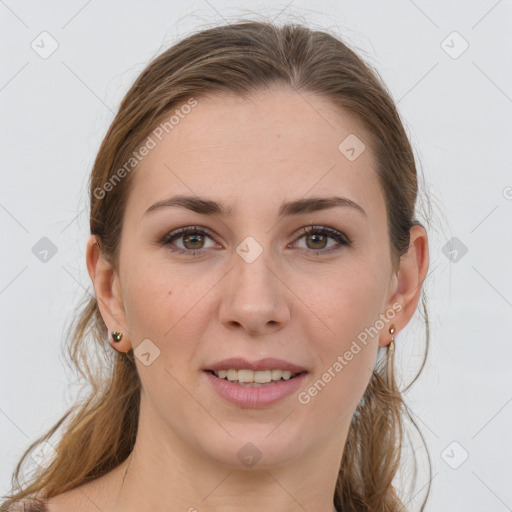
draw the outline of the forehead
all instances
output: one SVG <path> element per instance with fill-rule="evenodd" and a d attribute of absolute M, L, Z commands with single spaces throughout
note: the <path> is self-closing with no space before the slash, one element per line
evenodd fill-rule
<path fill-rule="evenodd" d="M 153 203 L 176 194 L 198 195 L 222 199 L 237 208 L 236 203 L 242 201 L 257 206 L 276 204 L 276 210 L 283 199 L 295 199 L 307 195 L 333 195 L 338 192 L 360 204 L 366 210 L 383 205 L 367 132 L 355 116 L 317 95 L 296 92 L 288 88 L 275 87 L 268 90 L 256 92 L 248 98 L 226 93 L 198 97 L 196 106 L 175 117 L 172 124 L 161 124 L 149 135 L 154 142 L 154 146 L 135 169 L 127 208 L 139 210 L 139 217 Z M 176 105 L 172 112 L 180 111 L 180 105 Z"/>

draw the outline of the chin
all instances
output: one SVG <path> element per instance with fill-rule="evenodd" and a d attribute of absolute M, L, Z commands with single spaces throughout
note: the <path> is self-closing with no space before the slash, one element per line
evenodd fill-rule
<path fill-rule="evenodd" d="M 226 435 L 216 443 L 212 443 L 212 438 L 207 439 L 208 445 L 204 446 L 205 451 L 214 461 L 232 469 L 270 469 L 292 463 L 298 456 L 301 436 L 296 437 L 287 432 L 278 433 L 275 425 L 259 425 L 259 428 L 253 430 L 247 426 L 239 425 L 240 428 L 226 428 L 233 437 Z"/>

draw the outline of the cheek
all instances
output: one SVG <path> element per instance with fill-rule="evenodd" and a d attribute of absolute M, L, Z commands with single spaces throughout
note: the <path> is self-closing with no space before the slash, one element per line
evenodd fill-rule
<path fill-rule="evenodd" d="M 330 292 L 321 299 L 318 292 L 313 299 L 318 304 L 323 304 L 323 310 L 318 316 L 324 319 L 324 323 L 328 328 L 323 329 L 325 336 L 318 336 L 316 350 L 321 363 L 313 387 L 306 391 L 310 396 L 314 396 L 318 406 L 328 408 L 333 406 L 342 413 L 353 410 L 359 401 L 367 386 L 375 365 L 378 346 L 378 329 L 374 328 L 380 314 L 384 295 L 383 285 L 366 267 L 360 271 L 352 271 L 346 274 L 340 272 L 332 282 L 337 282 L 337 286 L 331 286 Z"/>
<path fill-rule="evenodd" d="M 330 363 L 305 392 L 311 397 L 311 402 L 315 403 L 316 410 L 320 416 L 324 415 L 326 423 L 340 421 L 345 418 L 351 416 L 361 399 L 368 385 L 374 366 L 376 348 L 372 346 L 362 347 L 347 351 L 332 359 Z M 318 417 L 315 413 L 316 421 L 318 421 Z"/>
<path fill-rule="evenodd" d="M 305 390 L 308 399 L 316 402 L 315 406 L 327 423 L 333 420 L 339 420 L 353 413 L 368 384 L 374 368 L 378 349 L 378 334 L 371 330 L 379 313 L 376 300 L 371 295 L 358 293 L 349 294 L 349 290 L 345 290 L 348 296 L 339 299 L 334 309 L 330 326 L 334 333 L 329 332 L 328 336 L 317 338 L 318 344 L 315 350 L 319 357 L 320 364 L 309 388 Z"/>
<path fill-rule="evenodd" d="M 206 310 L 209 301 L 204 298 L 215 283 L 213 276 L 198 279 L 197 272 L 184 273 L 171 269 L 163 268 L 160 264 L 159 268 L 146 266 L 144 271 L 131 269 L 130 274 L 125 277 L 126 285 L 123 290 L 126 317 L 126 321 L 132 334 L 134 346 L 147 337 L 151 339 L 160 349 L 164 358 L 168 352 L 176 355 L 177 350 L 183 352 L 189 349 L 194 339 L 198 339 L 209 316 Z"/>
<path fill-rule="evenodd" d="M 154 332 L 165 332 L 165 318 L 171 326 L 173 318 L 168 315 L 173 311 L 175 311 L 174 302 L 178 302 L 175 287 L 172 283 L 167 283 L 160 273 L 160 277 L 155 277 L 155 274 L 147 272 L 133 272 L 127 281 L 124 300 L 127 320 L 132 328 L 140 331 L 152 326 Z"/>
<path fill-rule="evenodd" d="M 328 335 L 326 339 L 328 347 L 337 352 L 344 350 L 349 346 L 351 341 L 367 328 L 373 325 L 380 315 L 385 293 L 385 289 L 383 279 L 370 272 L 367 266 L 357 266 L 329 276 L 329 282 L 323 287 L 316 287 L 314 295 L 310 293 L 311 309 L 318 311 L 318 315 L 324 322 L 325 330 Z"/>

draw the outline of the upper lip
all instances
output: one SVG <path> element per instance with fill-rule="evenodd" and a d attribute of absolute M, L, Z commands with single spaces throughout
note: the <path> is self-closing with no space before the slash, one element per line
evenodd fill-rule
<path fill-rule="evenodd" d="M 240 357 L 228 358 L 211 364 L 204 368 L 204 370 L 210 370 L 215 371 L 231 369 L 249 369 L 255 371 L 262 370 L 275 369 L 288 370 L 294 373 L 300 373 L 308 370 L 300 366 L 281 359 L 273 358 L 265 358 L 255 361 L 250 361 Z"/>

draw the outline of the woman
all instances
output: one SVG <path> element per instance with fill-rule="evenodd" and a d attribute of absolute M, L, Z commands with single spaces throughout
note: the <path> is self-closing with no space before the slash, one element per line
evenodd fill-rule
<path fill-rule="evenodd" d="M 374 71 L 337 37 L 301 26 L 278 27 L 269 23 L 243 22 L 205 30 L 180 41 L 149 64 L 127 93 L 97 155 L 91 177 L 90 237 L 86 249 L 87 266 L 96 297 L 88 297 L 73 327 L 72 357 L 94 388 L 87 401 L 68 413 L 26 453 L 16 468 L 16 478 L 29 451 L 43 441 L 56 448 L 29 485 L 10 495 L 4 506 L 33 503 L 31 510 L 64 511 L 224 510 L 397 511 L 406 509 L 392 482 L 399 467 L 405 406 L 393 374 L 394 339 L 415 314 L 428 268 L 427 231 L 415 217 L 417 179 L 413 152 L 392 99 Z M 85 346 L 89 333 L 100 350 L 100 361 L 88 362 L 93 348 Z M 58 443 L 48 441 L 69 415 L 70 419 Z"/>

